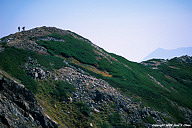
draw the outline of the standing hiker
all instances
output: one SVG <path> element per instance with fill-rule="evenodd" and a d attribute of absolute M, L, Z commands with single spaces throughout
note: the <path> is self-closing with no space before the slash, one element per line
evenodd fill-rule
<path fill-rule="evenodd" d="M 25 27 L 21 28 L 24 30 L 22 31 L 25 31 Z"/>
<path fill-rule="evenodd" d="M 20 27 L 19 25 L 18 30 L 20 33 Z"/>

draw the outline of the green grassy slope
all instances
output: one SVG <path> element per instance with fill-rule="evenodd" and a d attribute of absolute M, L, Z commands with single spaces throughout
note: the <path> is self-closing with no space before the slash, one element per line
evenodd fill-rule
<path fill-rule="evenodd" d="M 144 105 L 146 105 L 160 111 L 169 113 L 173 118 L 174 122 L 178 122 L 183 123 L 184 121 L 181 115 L 182 113 L 174 103 L 177 103 L 179 106 L 186 107 L 192 110 L 192 90 L 191 86 L 192 76 L 192 66 L 185 64 L 181 64 L 173 59 L 164 64 L 159 65 L 157 70 L 152 70 L 149 66 L 145 66 L 139 63 L 131 62 L 120 56 L 113 54 L 105 52 L 107 51 L 101 50 L 105 53 L 109 54 L 111 57 L 106 58 L 99 55 L 93 51 L 99 51 L 85 40 L 80 39 L 68 34 L 68 35 L 51 34 L 44 37 L 52 37 L 65 40 L 65 42 L 55 41 L 37 41 L 38 44 L 46 48 L 51 55 L 41 55 L 37 53 L 29 51 L 19 49 L 12 47 L 5 47 L 5 51 L 0 54 L 0 68 L 6 71 L 19 80 L 29 89 L 36 93 L 38 97 L 46 97 L 45 100 L 48 105 L 42 104 L 46 107 L 50 106 L 49 108 L 51 113 L 56 110 L 51 104 L 51 102 L 58 105 L 58 106 L 62 104 L 61 97 L 67 98 L 73 90 L 71 86 L 67 85 L 64 89 L 65 94 L 62 94 L 58 91 L 60 87 L 59 83 L 52 82 L 48 88 L 46 81 L 37 82 L 29 76 L 27 74 L 22 68 L 22 67 L 29 57 L 35 58 L 40 64 L 46 68 L 53 69 L 58 69 L 66 65 L 63 63 L 63 59 L 61 57 L 57 57 L 54 55 L 60 55 L 67 59 L 72 58 L 78 60 L 80 64 L 74 63 L 73 61 L 69 61 L 70 64 L 81 68 L 95 77 L 104 79 L 112 86 L 119 89 L 126 95 L 131 96 L 138 100 L 142 101 Z M 89 110 L 83 104 L 79 103 L 72 108 L 74 112 L 74 118 L 70 117 L 75 125 L 79 125 L 75 120 L 81 120 L 87 122 L 94 119 L 85 113 Z M 101 74 L 93 72 L 84 66 L 81 65 L 89 65 L 96 68 L 101 71 L 106 72 L 113 77 L 104 76 Z M 108 123 L 100 121 L 102 125 L 109 125 L 111 119 L 113 121 L 113 115 L 111 115 Z M 152 80 L 149 75 L 153 77 L 157 81 L 161 83 L 162 87 Z M 73 108 L 79 108 L 86 109 L 79 112 Z M 60 98 L 52 100 L 53 94 Z M 68 105 L 63 105 L 64 108 L 68 108 Z M 79 113 L 82 117 L 82 119 L 78 116 Z M 79 35 L 75 34 L 77 37 L 81 37 Z M 56 119 L 56 115 L 52 115 Z M 98 120 L 102 120 L 102 118 L 98 118 Z M 31 39 L 36 40 L 36 37 Z M 85 127 L 88 124 L 84 124 Z"/>

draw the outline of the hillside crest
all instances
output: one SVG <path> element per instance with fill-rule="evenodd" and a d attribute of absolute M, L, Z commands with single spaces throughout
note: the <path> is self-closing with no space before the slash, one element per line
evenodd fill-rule
<path fill-rule="evenodd" d="M 68 30 L 63 30 L 53 27 L 47 27 L 43 26 L 29 30 L 20 32 L 1 38 L 0 43 L 0 68 L 6 72 L 16 80 L 16 82 L 23 85 L 34 93 L 37 100 L 43 109 L 45 113 L 61 127 L 126 127 L 130 126 L 143 127 L 150 127 L 154 124 L 177 123 L 191 123 L 191 99 L 192 91 L 190 87 L 192 80 L 191 75 L 192 71 L 191 62 L 191 57 L 187 56 L 175 58 L 169 60 L 155 59 L 140 63 L 131 62 L 120 56 L 108 52 L 94 44 L 87 39 L 75 33 Z M 1 74 L 5 77 L 5 74 Z"/>

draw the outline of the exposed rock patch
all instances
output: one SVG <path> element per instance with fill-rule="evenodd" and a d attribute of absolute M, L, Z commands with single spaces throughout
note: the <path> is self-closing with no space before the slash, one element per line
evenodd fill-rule
<path fill-rule="evenodd" d="M 32 59 L 30 56 L 29 59 L 25 64 L 23 67 L 23 69 L 27 71 L 27 74 L 34 78 L 35 79 L 42 79 L 46 77 L 48 73 L 44 68 L 44 67 L 39 64 L 38 63 L 36 59 Z"/>
<path fill-rule="evenodd" d="M 55 123 L 43 114 L 43 112 L 40 106 L 38 105 L 34 95 L 31 91 L 29 91 L 24 87 L 17 84 L 12 81 L 5 79 L 1 77 L 0 82 L 0 127 L 11 127 L 15 128 L 20 127 L 39 127 L 46 128 L 44 127 L 50 128 L 54 128 L 58 127 L 56 123 Z"/>
<path fill-rule="evenodd" d="M 8 45 L 9 46 L 14 46 L 14 47 L 23 49 L 36 52 L 46 54 L 47 53 L 47 49 L 43 47 L 38 45 L 38 44 L 33 41 L 27 40 L 19 40 L 15 41 L 11 41 Z"/>
<path fill-rule="evenodd" d="M 62 39 L 55 38 L 50 36 L 49 36 L 47 37 L 40 37 L 36 40 L 39 41 L 55 41 L 66 42 Z"/>
<path fill-rule="evenodd" d="M 110 108 L 110 103 L 114 103 L 116 107 L 115 109 L 119 111 L 120 111 L 121 114 L 124 120 L 129 123 L 139 123 L 143 122 L 142 119 L 148 117 L 148 116 L 152 116 L 154 120 L 158 123 L 165 123 L 163 119 L 162 120 L 161 115 L 159 112 L 155 111 L 150 108 L 143 107 L 141 102 L 133 102 L 133 98 L 131 98 L 121 94 L 118 90 L 112 87 L 105 81 L 101 79 L 98 79 L 92 76 L 85 75 L 69 67 L 65 67 L 56 71 L 56 74 L 54 73 L 50 75 L 54 78 L 57 78 L 57 80 L 63 80 L 68 82 L 72 84 L 76 89 L 76 91 L 74 92 L 72 97 L 73 101 L 82 101 L 88 105 L 88 106 L 92 107 L 95 112 L 100 112 L 100 109 L 101 111 L 103 107 L 109 106 L 107 107 Z"/>
<path fill-rule="evenodd" d="M 178 57 L 174 58 L 182 64 L 184 62 L 192 66 L 192 56 L 185 55 L 185 56 Z"/>

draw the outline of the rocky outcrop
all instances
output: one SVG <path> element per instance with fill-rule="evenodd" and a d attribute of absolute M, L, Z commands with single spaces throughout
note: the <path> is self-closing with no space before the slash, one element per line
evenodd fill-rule
<path fill-rule="evenodd" d="M 152 60 L 144 61 L 143 61 L 140 63 L 146 66 L 148 66 L 152 69 L 158 69 L 158 66 L 162 64 L 166 64 L 167 62 L 167 60 L 161 59 L 155 59 L 157 60 L 153 59 Z"/>
<path fill-rule="evenodd" d="M 43 47 L 38 45 L 36 42 L 27 40 L 18 40 L 16 41 L 11 42 L 7 45 L 11 46 L 15 46 L 14 47 L 23 49 L 36 52 L 46 54 L 47 53 L 47 49 Z"/>
<path fill-rule="evenodd" d="M 42 79 L 46 77 L 47 76 L 47 72 L 42 65 L 41 67 L 40 65 L 37 61 L 36 59 L 32 59 L 31 57 L 27 58 L 29 59 L 25 64 L 23 67 L 24 70 L 28 72 L 26 73 L 32 77 L 32 78 L 37 79 Z"/>
<path fill-rule="evenodd" d="M 49 36 L 45 37 L 40 37 L 36 40 L 39 41 L 56 41 L 65 42 L 65 40 L 57 38 L 51 37 L 52 36 Z"/>
<path fill-rule="evenodd" d="M 43 113 L 42 108 L 38 105 L 35 97 L 33 93 L 22 86 L 17 84 L 11 80 L 5 79 L 1 76 L 0 79 L 0 127 L 3 128 L 10 127 L 14 128 L 23 127 L 27 127 L 31 128 L 32 127 L 53 128 L 57 128 L 58 126 L 55 122 L 50 119 Z"/>
<path fill-rule="evenodd" d="M 184 55 L 186 56 L 177 57 L 173 59 L 175 59 L 181 63 L 182 65 L 182 63 L 186 63 L 192 66 L 192 56 Z"/>
<path fill-rule="evenodd" d="M 124 121 L 128 123 L 141 123 L 146 125 L 144 126 L 149 126 L 151 125 L 144 122 L 143 123 L 143 119 L 148 117 L 151 116 L 156 123 L 166 123 L 162 117 L 161 118 L 162 113 L 155 111 L 148 107 L 148 108 L 144 107 L 141 102 L 133 102 L 134 98 L 128 97 L 122 94 L 118 90 L 111 86 L 105 81 L 101 79 L 98 79 L 92 76 L 83 74 L 81 73 L 77 70 L 70 67 L 66 67 L 57 70 L 56 73 L 52 72 L 50 74 L 53 79 L 58 80 L 63 80 L 68 82 L 72 84 L 76 89 L 76 91 L 74 92 L 72 97 L 70 97 L 74 102 L 77 101 L 82 101 L 92 108 L 95 112 L 99 112 L 104 108 L 111 108 L 111 103 L 112 103 L 116 106 L 114 109 L 120 112 Z"/>

